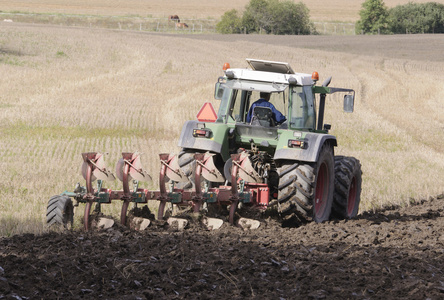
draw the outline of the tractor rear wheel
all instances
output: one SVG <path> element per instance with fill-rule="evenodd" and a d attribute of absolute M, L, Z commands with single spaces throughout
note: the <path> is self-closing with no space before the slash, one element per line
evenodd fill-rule
<path fill-rule="evenodd" d="M 180 167 L 183 173 L 187 176 L 188 180 L 187 182 L 182 182 L 177 185 L 179 188 L 186 189 L 194 189 L 195 187 L 195 175 L 196 161 L 194 157 L 195 153 L 198 153 L 194 150 L 184 150 L 179 153 L 178 158 L 179 167 Z"/>
<path fill-rule="evenodd" d="M 335 187 L 332 211 L 333 216 L 340 219 L 350 219 L 356 216 L 359 209 L 362 180 L 361 164 L 355 157 L 337 156 L 335 158 Z"/>
<path fill-rule="evenodd" d="M 323 222 L 329 220 L 330 216 L 333 199 L 334 183 L 334 162 L 333 149 L 328 145 L 324 145 L 321 150 L 318 160 L 316 164 L 297 162 L 289 162 L 285 163 L 278 169 L 279 177 L 278 197 L 279 207 L 279 212 L 284 220 L 284 224 L 288 222 L 288 226 L 292 226 L 296 223 L 303 223 L 312 220 L 316 222 Z"/>
<path fill-rule="evenodd" d="M 187 176 L 188 180 L 187 182 L 179 183 L 175 186 L 182 189 L 195 189 L 196 184 L 195 183 L 195 175 L 196 165 L 195 154 L 200 152 L 192 149 L 187 149 L 181 151 L 178 156 L 178 160 L 179 166 L 184 174 Z M 216 155 L 218 156 L 214 156 L 215 162 L 219 171 L 219 173 L 224 168 L 219 166 L 224 164 L 222 164 L 220 155 Z M 221 183 L 213 182 L 209 182 L 210 187 L 216 187 Z M 201 175 L 201 181 L 200 185 L 203 189 L 205 179 Z"/>
<path fill-rule="evenodd" d="M 48 226 L 57 225 L 61 225 L 68 229 L 72 228 L 74 213 L 74 209 L 72 201 L 70 197 L 63 195 L 57 195 L 50 198 L 48 202 L 47 211 L 46 217 Z"/>

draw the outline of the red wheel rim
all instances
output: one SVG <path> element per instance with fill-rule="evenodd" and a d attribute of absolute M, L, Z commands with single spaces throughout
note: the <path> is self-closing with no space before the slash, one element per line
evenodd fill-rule
<path fill-rule="evenodd" d="M 328 188 L 329 176 L 327 167 L 326 163 L 322 163 L 320 167 L 318 172 L 316 188 L 315 195 L 315 215 L 319 217 L 320 217 L 324 214 L 326 207 L 328 196 Z"/>
<path fill-rule="evenodd" d="M 354 211 L 356 199 L 357 192 L 356 181 L 355 177 L 353 177 L 350 187 L 348 196 L 347 205 L 347 216 L 350 217 L 351 217 Z"/>

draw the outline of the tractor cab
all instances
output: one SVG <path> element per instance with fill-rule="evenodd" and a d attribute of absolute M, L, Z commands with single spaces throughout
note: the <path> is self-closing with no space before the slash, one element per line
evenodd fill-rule
<path fill-rule="evenodd" d="M 258 99 L 263 99 L 262 94 L 269 94 L 270 96 L 268 103 L 272 105 L 258 105 L 262 107 L 270 107 L 274 118 L 273 122 L 269 125 L 263 122 L 258 124 L 267 127 L 274 127 L 298 129 L 314 129 L 315 115 L 315 103 L 312 88 L 315 83 L 309 74 L 295 73 L 287 63 L 275 62 L 271 62 L 260 60 L 246 59 L 252 69 L 225 69 L 225 77 L 220 77 L 216 85 L 215 98 L 221 100 L 221 103 L 218 114 L 220 122 L 231 123 L 240 123 L 251 125 L 251 121 L 253 114 L 252 106 Z M 280 112 L 285 118 L 276 119 L 276 111 Z"/>
<path fill-rule="evenodd" d="M 324 130 L 316 124 L 317 119 L 323 122 L 324 106 L 319 102 L 319 117 L 316 116 L 316 99 L 315 94 L 321 94 L 320 102 L 325 99 L 325 95 L 337 92 L 353 92 L 344 97 L 344 111 L 353 112 L 354 91 L 349 89 L 328 88 L 331 77 L 326 80 L 322 86 L 315 86 L 320 77 L 316 71 L 311 74 L 295 73 L 288 63 L 259 60 L 247 59 L 250 69 L 230 69 L 229 63 L 224 65 L 225 77 L 220 77 L 216 85 L 215 98 L 222 101 L 218 113 L 218 121 L 229 124 L 231 123 L 251 125 L 259 125 L 265 127 L 277 127 L 283 129 L 302 130 L 307 131 Z M 261 98 L 262 93 L 270 93 L 269 105 L 259 105 L 263 107 L 273 107 L 285 117 L 285 121 L 276 120 L 275 112 L 272 108 L 273 122 L 251 122 L 252 110 L 253 103 Z M 264 110 L 260 114 L 265 118 L 270 111 Z"/>
<path fill-rule="evenodd" d="M 284 130 L 298 130 L 311 131 L 315 130 L 316 115 L 315 108 L 315 100 L 312 88 L 315 83 L 310 74 L 295 73 L 288 63 L 246 59 L 251 69 L 235 69 L 225 68 L 225 77 L 220 77 L 216 85 L 215 98 L 221 100 L 217 121 L 234 127 L 234 132 L 238 141 L 242 144 L 249 144 L 252 139 L 259 145 L 265 145 L 273 148 L 277 146 L 279 131 Z M 270 99 L 264 100 L 266 94 Z"/>

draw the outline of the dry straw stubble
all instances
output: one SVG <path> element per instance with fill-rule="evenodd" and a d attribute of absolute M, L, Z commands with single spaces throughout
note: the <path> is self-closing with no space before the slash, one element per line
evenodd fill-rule
<path fill-rule="evenodd" d="M 424 197 L 441 193 L 444 174 L 442 124 L 444 117 L 439 108 L 443 106 L 441 91 L 435 83 L 442 81 L 442 61 L 417 60 L 414 53 L 434 49 L 423 50 L 427 38 L 434 40 L 434 36 L 412 36 L 406 40 L 391 44 L 391 37 L 380 37 L 370 50 L 365 37 L 350 37 L 338 43 L 350 45 L 342 49 L 324 37 L 257 37 L 209 36 L 189 37 L 129 32 L 9 24 L 0 28 L 0 67 L 5 80 L 0 81 L 0 148 L 1 183 L 0 196 L 0 236 L 24 232 L 43 232 L 46 204 L 50 196 L 73 188 L 75 183 L 84 181 L 79 172 L 81 161 L 80 153 L 87 151 L 109 152 L 105 159 L 112 170 L 122 151 L 141 151 L 144 166 L 154 179 L 154 183 L 144 186 L 157 189 L 158 154 L 164 152 L 178 152 L 177 141 L 183 122 L 194 117 L 204 101 L 211 101 L 217 108 L 218 102 L 213 99 L 214 82 L 222 73 L 221 66 L 228 60 L 233 67 L 246 67 L 244 58 L 249 57 L 290 62 L 295 70 L 308 73 L 317 70 L 321 75 L 321 81 L 329 75 L 333 76 L 332 86 L 355 88 L 357 95 L 355 114 L 343 114 L 340 97 L 334 96 L 328 100 L 326 122 L 333 124 L 331 133 L 338 136 L 337 154 L 352 155 L 361 160 L 364 176 L 361 211 L 393 204 L 407 203 L 409 197 Z M 377 48 L 383 43 L 389 47 L 395 47 L 405 56 L 397 57 Z M 118 204 L 105 208 L 105 212 L 119 213 Z M 417 43 L 419 49 L 409 49 L 410 43 Z M 117 180 L 109 188 L 121 188 Z"/>

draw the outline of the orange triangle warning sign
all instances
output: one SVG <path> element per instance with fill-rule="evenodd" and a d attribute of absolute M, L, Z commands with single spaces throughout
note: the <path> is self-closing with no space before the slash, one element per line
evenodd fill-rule
<path fill-rule="evenodd" d="M 198 121 L 205 122 L 215 122 L 217 119 L 217 115 L 211 103 L 206 101 L 198 113 L 197 116 Z"/>

